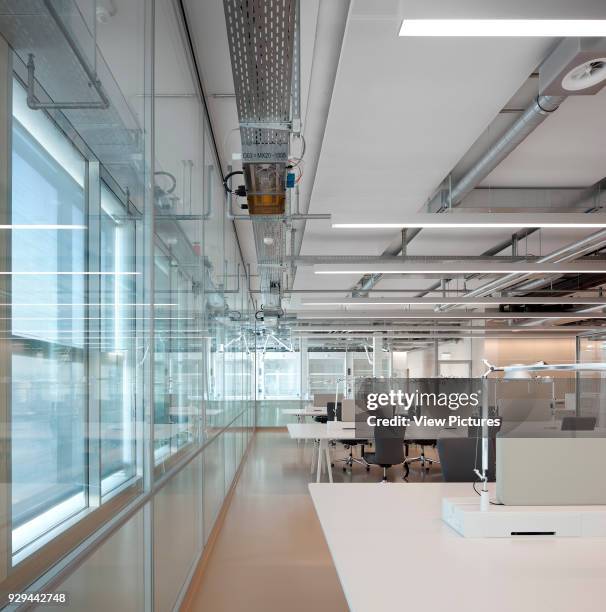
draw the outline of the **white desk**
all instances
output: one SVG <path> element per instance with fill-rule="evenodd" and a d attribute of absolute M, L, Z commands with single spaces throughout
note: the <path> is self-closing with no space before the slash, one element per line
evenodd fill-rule
<path fill-rule="evenodd" d="M 330 482 L 333 482 L 330 456 L 329 452 L 328 443 L 331 440 L 349 440 L 356 439 L 355 428 L 343 429 L 342 428 L 329 430 L 329 425 L 321 423 L 292 423 L 287 425 L 290 437 L 299 440 L 311 440 L 318 441 L 317 455 L 316 482 L 321 482 L 322 463 L 325 462 L 326 468 Z M 314 462 L 313 457 L 311 469 L 313 474 Z"/>
<path fill-rule="evenodd" d="M 329 440 L 366 440 L 369 436 L 356 435 L 356 428 L 329 430 L 327 424 L 321 423 L 293 423 L 287 425 L 290 437 L 297 440 L 311 440 L 318 441 L 318 459 L 316 467 L 317 471 L 316 482 L 321 482 L 322 463 L 326 460 L 326 468 L 330 482 L 333 482 L 331 464 L 328 445 Z M 434 439 L 438 437 L 467 437 L 467 428 L 450 429 L 445 428 L 436 433 L 436 428 L 411 426 L 406 429 L 404 438 L 413 441 L 417 439 Z M 316 456 L 315 447 L 311 465 L 311 472 L 313 472 Z"/>
<path fill-rule="evenodd" d="M 297 416 L 297 420 L 300 424 L 303 420 L 303 417 L 323 416 L 327 416 L 327 409 L 320 407 L 307 406 L 303 408 L 285 408 L 281 409 L 281 413 L 285 415 L 292 416 Z"/>
<path fill-rule="evenodd" d="M 309 488 L 351 612 L 391 612 L 402 609 L 459 612 L 593 612 L 604 608 L 604 584 L 606 576 L 606 538 L 571 538 L 523 537 L 519 539 L 465 539 L 454 532 L 440 518 L 441 497 L 457 497 L 473 495 L 470 483 L 421 483 L 389 484 L 310 484 Z M 361 562 L 361 553 L 369 562 Z"/>

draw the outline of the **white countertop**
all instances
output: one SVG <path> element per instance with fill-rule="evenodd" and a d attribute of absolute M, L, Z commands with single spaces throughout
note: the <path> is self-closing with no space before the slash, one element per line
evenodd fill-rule
<path fill-rule="evenodd" d="M 397 610 L 425 610 L 451 612 L 596 612 L 606 606 L 606 538 L 557 538 L 541 536 L 512 539 L 465 539 L 449 528 L 440 518 L 441 498 L 474 496 L 470 483 L 312 484 L 309 488 L 351 612 L 393 612 Z"/>
<path fill-rule="evenodd" d="M 291 423 L 287 424 L 290 437 L 294 439 L 326 439 L 330 440 L 347 439 L 368 439 L 368 435 L 356 435 L 355 427 L 347 429 L 332 428 L 330 431 L 327 423 Z M 411 426 L 406 429 L 404 438 L 409 440 L 422 439 L 434 439 L 437 437 L 465 437 L 467 434 L 467 430 L 462 428 L 454 429 L 443 429 L 436 432 L 436 428 Z"/>
<path fill-rule="evenodd" d="M 340 428 L 329 428 L 328 424 L 320 423 L 291 423 L 287 425 L 290 437 L 294 439 L 310 439 L 327 440 L 350 439 L 356 439 L 354 423 L 352 421 L 350 429 Z"/>
<path fill-rule="evenodd" d="M 281 409 L 281 413 L 286 415 L 301 416 L 327 416 L 327 409 L 319 407 L 316 408 L 312 407 L 306 407 L 304 408 L 285 408 Z"/>

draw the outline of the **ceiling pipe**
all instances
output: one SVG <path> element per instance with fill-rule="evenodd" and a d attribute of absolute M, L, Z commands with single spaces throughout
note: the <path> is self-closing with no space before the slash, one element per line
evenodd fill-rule
<path fill-rule="evenodd" d="M 512 247 L 512 256 L 517 256 L 517 246 L 519 241 L 538 230 L 538 228 L 524 228 L 512 235 L 512 237 L 503 241 L 491 248 L 483 252 L 481 257 L 493 257 L 507 248 Z M 440 289 L 442 281 L 438 281 L 427 289 L 419 293 L 416 297 L 423 297 L 430 293 Z M 471 275 L 468 279 L 473 278 L 475 275 Z M 444 279 L 448 281 L 450 279 Z"/>
<path fill-rule="evenodd" d="M 574 243 L 560 248 L 545 256 L 540 258 L 536 263 L 564 263 L 575 259 L 590 252 L 594 251 L 606 245 L 606 230 L 601 230 Z M 473 290 L 469 291 L 464 295 L 467 297 L 482 297 L 507 288 L 529 277 L 528 274 L 511 273 L 493 281 L 487 283 Z M 457 306 L 455 305 L 448 305 L 439 309 L 442 311 L 447 311 Z"/>
<path fill-rule="evenodd" d="M 573 320 L 568 316 L 564 316 L 559 319 L 552 321 L 541 319 L 531 322 L 521 323 L 519 324 L 529 330 L 543 324 L 553 325 L 564 322 Z M 586 307 L 579 309 L 575 309 L 570 311 L 576 318 L 578 321 L 578 315 L 581 314 L 586 313 L 588 319 L 592 319 L 591 314 L 596 312 L 602 314 L 604 311 L 604 306 L 598 306 Z"/>
<path fill-rule="evenodd" d="M 381 294 L 419 294 L 413 297 L 423 297 L 431 293 L 442 293 L 439 285 L 429 289 L 413 288 L 388 289 L 380 288 L 375 288 L 371 290 Z M 564 289 L 542 289 L 533 290 L 533 294 L 545 294 L 551 296 L 559 294 L 565 295 L 569 295 L 570 293 L 581 294 L 587 297 L 595 296 L 600 297 L 598 292 L 586 289 L 579 291 L 570 288 Z M 337 294 L 348 293 L 347 289 L 329 289 L 303 288 L 301 289 L 288 289 L 283 292 L 288 295 L 293 294 Z M 449 295 L 461 294 L 466 297 L 468 289 L 462 289 L 452 288 L 448 290 Z M 507 292 L 507 295 L 514 296 L 519 293 L 523 294 L 527 293 L 516 288 Z M 262 291 L 250 289 L 250 293 L 259 293 Z"/>
<path fill-rule="evenodd" d="M 516 233 L 509 239 L 484 252 L 483 255 L 490 256 L 500 252 L 511 245 L 512 255 L 517 255 L 518 251 L 519 241 L 538 230 L 538 228 L 526 228 Z M 586 213 L 594 212 L 599 206 L 599 201 L 606 186 L 606 179 L 603 179 L 590 187 L 584 190 L 576 203 L 583 203 L 592 200 L 592 206 L 584 211 Z M 544 278 L 527 282 L 526 284 L 515 286 L 515 292 L 518 293 L 531 291 L 538 292 L 540 288 L 549 284 L 557 277 L 555 276 L 549 276 Z M 436 290 L 441 286 L 439 282 L 429 287 L 428 292 Z M 473 278 L 478 275 L 470 275 L 466 280 Z M 425 293 L 420 293 L 419 298 L 427 294 Z"/>
<path fill-rule="evenodd" d="M 443 211 L 458 204 L 514 150 L 552 113 L 556 111 L 566 96 L 538 96 L 535 100 L 507 131 L 453 187 L 438 212 Z"/>
<path fill-rule="evenodd" d="M 293 263 L 298 266 L 311 266 L 323 264 L 376 264 L 391 263 L 402 264 L 404 260 L 401 256 L 390 256 L 380 255 L 376 256 L 368 255 L 307 255 L 309 256 L 287 257 L 286 260 Z M 428 255 L 406 256 L 405 262 L 410 263 L 427 263 L 447 261 L 492 262 L 498 261 L 507 263 L 511 262 L 522 261 L 530 263 L 534 262 L 539 257 L 531 256 L 489 256 L 484 254 L 480 255 L 458 255 Z"/>
<path fill-rule="evenodd" d="M 538 96 L 534 101 L 496 143 L 492 145 L 480 159 L 451 189 L 445 200 L 441 205 L 438 212 L 458 206 L 463 199 L 476 187 L 552 113 L 556 111 L 566 97 L 560 96 Z M 383 275 L 377 274 L 363 276 L 351 296 L 357 296 L 373 288 Z M 401 252 L 401 241 L 398 237 L 398 244 L 393 243 L 384 251 L 383 255 L 394 256 Z M 418 235 L 420 229 L 407 232 L 407 244 Z"/>
<path fill-rule="evenodd" d="M 328 311 L 319 310 L 299 311 L 297 315 L 297 322 L 307 322 L 320 319 L 325 320 L 351 321 L 368 320 L 380 321 L 397 319 L 402 320 L 421 320 L 433 323 L 436 319 L 457 320 L 503 320 L 526 319 L 561 319 L 565 318 L 576 319 L 587 318 L 581 314 L 575 315 L 573 311 L 549 312 L 510 312 L 491 310 L 480 312 L 466 310 L 453 312 L 449 311 L 417 310 L 383 310 L 376 309 L 368 311 L 352 311 L 348 310 Z M 606 319 L 606 314 L 599 313 L 596 318 Z"/>
<path fill-rule="evenodd" d="M 338 333 L 359 332 L 391 334 L 396 334 L 405 332 L 450 333 L 484 331 L 497 333 L 517 331 L 529 331 L 521 325 L 506 325 L 489 327 L 474 325 L 457 325 L 452 323 L 444 325 L 438 322 L 434 325 L 420 324 L 415 326 L 414 321 L 409 321 L 405 324 L 382 325 L 378 326 L 358 323 L 344 324 L 341 328 L 333 319 L 321 324 L 308 325 L 303 321 L 290 329 L 291 332 L 315 332 Z M 541 328 L 557 334 L 568 332 L 574 333 L 594 330 L 594 326 L 572 325 L 553 329 L 547 326 Z"/>

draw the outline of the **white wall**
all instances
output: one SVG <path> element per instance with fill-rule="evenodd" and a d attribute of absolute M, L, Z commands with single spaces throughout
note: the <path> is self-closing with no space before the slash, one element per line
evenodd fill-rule
<path fill-rule="evenodd" d="M 435 354 L 435 348 L 431 346 L 424 349 L 405 352 L 393 352 L 393 377 L 403 377 L 407 375 L 412 378 L 427 378 L 435 376 L 434 366 Z M 485 354 L 484 340 L 475 338 L 456 341 L 439 343 L 438 358 L 444 353 L 450 353 L 450 359 L 454 361 L 461 360 L 468 360 L 472 361 L 471 376 L 480 377 L 485 369 L 483 361 Z"/>

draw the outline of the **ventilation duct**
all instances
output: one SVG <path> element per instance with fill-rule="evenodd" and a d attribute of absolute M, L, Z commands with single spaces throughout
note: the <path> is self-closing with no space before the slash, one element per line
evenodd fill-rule
<path fill-rule="evenodd" d="M 542 95 L 564 96 L 581 95 L 594 95 L 606 85 L 606 38 L 567 38 L 562 41 L 548 59 L 544 62 L 539 71 L 539 87 Z"/>

